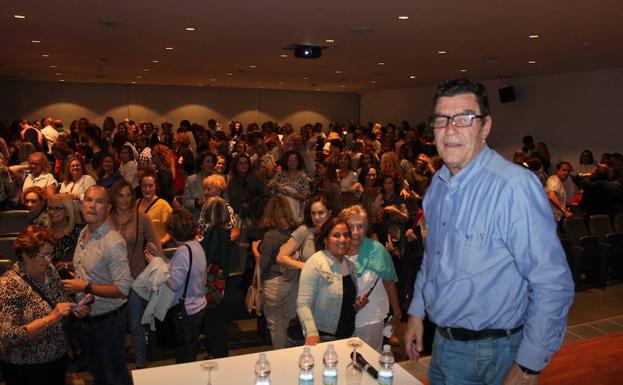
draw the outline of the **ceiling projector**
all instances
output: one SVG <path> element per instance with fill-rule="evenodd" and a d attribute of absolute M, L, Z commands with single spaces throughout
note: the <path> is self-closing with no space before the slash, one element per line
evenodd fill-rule
<path fill-rule="evenodd" d="M 294 55 L 296 58 L 309 59 L 313 59 L 318 58 L 322 56 L 322 50 L 326 48 L 326 46 L 307 45 L 299 44 L 292 44 L 284 48 L 286 49 L 294 51 Z"/>

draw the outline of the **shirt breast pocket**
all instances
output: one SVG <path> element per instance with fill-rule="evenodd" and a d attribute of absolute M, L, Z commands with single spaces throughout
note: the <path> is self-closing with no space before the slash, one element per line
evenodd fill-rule
<path fill-rule="evenodd" d="M 444 258 L 449 268 L 454 269 L 461 274 L 472 275 L 476 274 L 486 269 L 490 265 L 487 256 L 489 253 L 489 243 L 485 233 L 477 230 L 464 231 L 450 226 L 448 236 L 449 240 Z"/>

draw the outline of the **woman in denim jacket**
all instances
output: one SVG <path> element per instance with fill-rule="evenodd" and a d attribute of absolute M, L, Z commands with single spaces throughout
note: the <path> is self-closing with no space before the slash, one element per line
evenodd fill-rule
<path fill-rule="evenodd" d="M 350 230 L 345 220 L 331 219 L 324 224 L 317 238 L 317 247 L 318 251 L 307 260 L 301 274 L 297 302 L 297 311 L 305 339 L 305 345 L 314 345 L 321 341 L 346 338 L 350 337 L 354 333 L 356 311 L 360 310 L 368 301 L 364 298 L 357 298 L 357 288 L 356 267 L 354 263 L 344 256 L 349 248 L 351 237 Z"/>

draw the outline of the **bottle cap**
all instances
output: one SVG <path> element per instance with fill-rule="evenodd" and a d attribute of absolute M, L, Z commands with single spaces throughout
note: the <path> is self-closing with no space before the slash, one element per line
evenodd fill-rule
<path fill-rule="evenodd" d="M 386 344 L 383 347 L 383 352 L 391 352 L 391 348 L 390 345 Z"/>

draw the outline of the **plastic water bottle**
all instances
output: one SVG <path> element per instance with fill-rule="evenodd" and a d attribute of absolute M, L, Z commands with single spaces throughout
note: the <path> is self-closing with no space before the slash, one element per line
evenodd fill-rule
<path fill-rule="evenodd" d="M 323 385 L 337 385 L 337 371 L 338 357 L 333 344 L 328 344 L 327 348 L 323 356 L 323 361 L 324 365 L 323 372 Z"/>
<path fill-rule="evenodd" d="M 266 357 L 266 353 L 260 353 L 258 359 L 255 364 L 255 385 L 270 385 L 270 377 L 271 369 L 270 364 Z"/>
<path fill-rule="evenodd" d="M 393 369 L 392 367 L 395 361 L 393 354 L 389 345 L 384 345 L 383 350 L 379 358 L 379 362 L 380 366 L 378 373 L 378 384 L 383 385 L 391 385 L 393 382 Z"/>
<path fill-rule="evenodd" d="M 313 375 L 314 359 L 312 353 L 311 355 L 310 347 L 306 346 L 300 356 L 298 361 L 300 370 L 299 373 L 299 385 L 313 385 L 314 381 Z"/>

